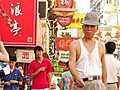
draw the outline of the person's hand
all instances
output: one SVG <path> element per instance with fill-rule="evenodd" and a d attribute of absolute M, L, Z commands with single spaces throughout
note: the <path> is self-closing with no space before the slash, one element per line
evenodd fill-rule
<path fill-rule="evenodd" d="M 13 80 L 8 81 L 12 84 L 18 83 L 18 81 L 14 80 Z"/>
<path fill-rule="evenodd" d="M 0 47 L 3 46 L 3 42 L 1 40 L 0 43 Z"/>
<path fill-rule="evenodd" d="M 108 87 L 107 83 L 104 83 L 106 89 Z"/>
<path fill-rule="evenodd" d="M 5 82 L 5 85 L 10 86 L 12 84 L 9 82 Z"/>
<path fill-rule="evenodd" d="M 73 78 L 70 79 L 72 84 L 74 82 L 74 78 Z"/>
<path fill-rule="evenodd" d="M 78 78 L 75 80 L 76 85 L 80 88 L 83 88 L 85 85 L 82 79 Z"/>
<path fill-rule="evenodd" d="M 45 71 L 46 68 L 45 67 L 41 67 L 40 70 L 41 71 Z"/>

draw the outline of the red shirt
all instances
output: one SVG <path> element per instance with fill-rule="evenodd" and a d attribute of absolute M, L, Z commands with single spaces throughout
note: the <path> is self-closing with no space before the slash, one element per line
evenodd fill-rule
<path fill-rule="evenodd" d="M 36 61 L 36 59 L 31 62 L 29 66 L 29 74 L 31 74 L 38 70 L 39 68 L 44 67 L 46 68 L 45 71 L 40 72 L 37 76 L 32 79 L 32 89 L 41 89 L 48 88 L 48 73 L 51 72 L 52 72 L 52 65 L 50 61 L 50 60 L 44 58 L 42 62 L 43 63 L 39 63 L 37 59 Z"/>

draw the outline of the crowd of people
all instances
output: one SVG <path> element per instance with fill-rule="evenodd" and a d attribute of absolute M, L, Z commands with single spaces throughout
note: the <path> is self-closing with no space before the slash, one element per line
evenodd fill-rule
<path fill-rule="evenodd" d="M 43 55 L 44 53 L 43 47 L 39 46 L 34 47 L 34 49 L 35 59 L 30 62 L 29 64 L 28 71 L 30 79 L 31 85 L 31 86 L 28 90 L 118 90 L 120 87 L 120 61 L 114 57 L 113 52 L 115 51 L 116 47 L 116 46 L 115 42 L 111 41 L 106 42 L 105 44 L 101 42 L 100 42 L 94 38 L 95 33 L 98 31 L 99 20 L 97 14 L 94 12 L 88 12 L 85 17 L 85 18 L 82 22 L 83 26 L 82 27 L 84 35 L 83 37 L 79 39 L 72 42 L 69 47 L 69 60 L 66 64 L 66 71 L 62 73 L 60 83 L 58 83 L 58 81 L 54 73 L 54 67 L 52 67 L 51 59 L 47 57 L 49 56 Z M 1 59 L 0 66 L 0 71 L 1 85 L 0 85 L 3 89 L 4 90 L 26 90 L 23 88 L 19 88 L 22 86 L 23 82 L 22 83 L 23 79 L 24 76 L 23 71 L 21 66 L 17 67 L 15 66 L 17 59 L 15 56 L 9 56 L 4 46 L 2 41 L 0 41 L 0 61 Z M 7 68 L 7 69 L 4 68 L 8 67 Z"/>

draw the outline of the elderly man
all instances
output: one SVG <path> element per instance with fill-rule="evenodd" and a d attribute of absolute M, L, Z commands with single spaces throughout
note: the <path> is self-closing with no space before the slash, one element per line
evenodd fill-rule
<path fill-rule="evenodd" d="M 96 13 L 94 12 L 88 12 L 85 17 L 85 18 L 82 23 L 83 25 L 82 27 L 84 35 L 83 37 L 71 43 L 69 49 L 70 53 L 69 58 L 69 67 L 72 74 L 74 78 L 75 83 L 74 86 L 74 90 L 105 90 L 106 88 L 105 89 L 107 75 L 106 74 L 105 56 L 105 46 L 101 43 L 97 41 L 94 37 L 94 35 L 98 30 L 99 21 Z"/>

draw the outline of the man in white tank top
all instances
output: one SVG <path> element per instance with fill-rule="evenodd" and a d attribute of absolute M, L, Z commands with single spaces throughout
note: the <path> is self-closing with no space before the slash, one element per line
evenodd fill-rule
<path fill-rule="evenodd" d="M 118 90 L 118 89 L 120 86 L 120 61 L 116 58 L 114 57 L 113 52 L 115 51 L 116 47 L 116 46 L 115 42 L 110 41 L 106 43 L 105 42 L 106 53 L 105 57 L 107 72 L 107 90 Z"/>
<path fill-rule="evenodd" d="M 74 78 L 74 82 L 75 81 L 73 90 L 106 90 L 106 81 L 107 75 L 105 61 L 105 46 L 101 43 L 97 41 L 94 37 L 94 35 L 98 30 L 99 21 L 96 13 L 94 12 L 88 12 L 85 17 L 85 18 L 82 23 L 83 25 L 82 29 L 83 29 L 84 36 L 82 38 L 71 43 L 69 49 L 70 53 L 69 58 L 69 65 L 70 71 Z"/>

